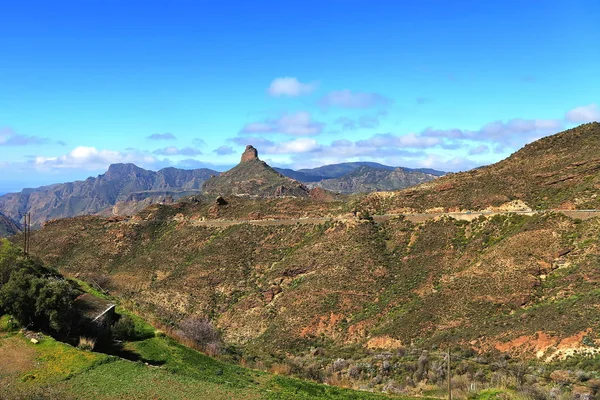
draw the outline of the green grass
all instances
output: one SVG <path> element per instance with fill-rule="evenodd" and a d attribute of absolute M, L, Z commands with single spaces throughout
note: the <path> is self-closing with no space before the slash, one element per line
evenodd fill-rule
<path fill-rule="evenodd" d="M 119 399 L 123 398 L 142 399 L 187 399 L 191 398 L 236 399 L 384 399 L 384 395 L 353 391 L 266 373 L 224 363 L 181 345 L 164 335 L 127 344 L 126 350 L 139 356 L 143 361 L 134 362 L 111 356 L 81 350 L 47 337 L 35 346 L 19 333 L 0 338 L 0 346 L 11 340 L 16 340 L 35 351 L 32 362 L 35 367 L 23 373 L 10 385 L 0 391 L 0 397 L 28 398 L 34 395 L 39 397 L 45 390 L 53 396 L 72 398 Z"/>

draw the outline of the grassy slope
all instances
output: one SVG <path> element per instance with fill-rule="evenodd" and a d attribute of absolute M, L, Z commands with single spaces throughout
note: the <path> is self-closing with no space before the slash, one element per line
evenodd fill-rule
<path fill-rule="evenodd" d="M 38 398 L 91 399 L 180 399 L 201 398 L 224 399 L 379 399 L 385 396 L 336 388 L 269 374 L 223 363 L 181 345 L 169 338 L 161 335 L 140 341 L 127 343 L 126 351 L 144 361 L 133 362 L 117 357 L 77 349 L 48 337 L 42 338 L 39 344 L 32 344 L 20 333 L 12 332 L 6 328 L 7 317 L 2 317 L 0 327 L 0 354 L 3 362 L 0 366 L 0 398 L 20 399 Z"/>
<path fill-rule="evenodd" d="M 535 209 L 544 209 L 561 207 L 575 207 L 581 209 L 600 208 L 600 197 L 596 194 L 600 184 L 600 123 L 595 122 L 587 124 L 541 139 L 526 146 L 506 159 L 492 165 L 461 173 L 448 175 L 429 183 L 398 192 L 393 197 L 369 196 L 361 205 L 373 212 L 390 212 L 406 208 L 421 210 L 436 207 L 442 207 L 448 209 L 483 209 L 489 205 L 497 206 L 510 201 L 520 199 Z"/>

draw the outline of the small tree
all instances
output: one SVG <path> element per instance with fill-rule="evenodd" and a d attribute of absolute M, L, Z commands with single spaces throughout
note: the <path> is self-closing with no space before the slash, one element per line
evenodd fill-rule
<path fill-rule="evenodd" d="M 197 345 L 204 349 L 210 344 L 212 348 L 216 344 L 220 344 L 220 333 L 207 318 L 191 317 L 180 323 L 180 335 L 192 341 Z"/>

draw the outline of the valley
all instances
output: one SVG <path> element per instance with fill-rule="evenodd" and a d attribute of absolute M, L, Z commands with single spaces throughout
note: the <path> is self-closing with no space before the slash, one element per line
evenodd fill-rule
<path fill-rule="evenodd" d="M 562 164 L 543 165 L 529 153 L 546 155 L 548 146 L 564 140 L 600 140 L 596 123 L 534 142 L 505 160 L 477 171 L 443 176 L 410 189 L 348 196 L 313 188 L 283 176 L 258 159 L 255 149 L 249 147 L 238 166 L 203 185 L 205 192 L 147 206 L 130 216 L 89 215 L 48 221 L 31 235 L 31 254 L 71 279 L 102 283 L 102 290 L 154 324 L 175 329 L 191 317 L 204 316 L 218 329 L 228 350 L 216 355 L 225 361 L 349 388 L 403 395 L 440 395 L 446 375 L 438 370 L 447 362 L 441 349 L 451 349 L 457 356 L 455 380 L 471 382 L 471 388 L 455 389 L 464 396 L 496 390 L 507 395 L 516 387 L 546 393 L 557 383 L 552 374 L 570 362 L 591 379 L 597 379 L 586 365 L 595 365 L 600 338 L 599 305 L 600 211 L 595 209 L 597 175 L 590 175 L 589 164 L 577 152 L 562 156 Z M 561 165 L 571 165 L 574 176 L 549 193 L 542 184 L 527 186 L 529 193 L 497 198 L 488 178 L 523 160 L 542 169 L 544 176 L 562 174 Z M 544 371 L 535 381 L 498 386 L 493 374 L 512 374 L 519 369 Z M 586 382 L 568 381 L 564 391 L 574 390 Z M 463 204 L 464 192 L 479 193 Z M 544 193 L 544 203 L 527 202 L 540 197 Z M 502 368 L 489 367 L 504 359 Z M 472 384 L 479 373 L 479 387 Z M 10 238 L 20 244 L 21 235 Z M 541 173 L 532 171 L 532 180 Z"/>

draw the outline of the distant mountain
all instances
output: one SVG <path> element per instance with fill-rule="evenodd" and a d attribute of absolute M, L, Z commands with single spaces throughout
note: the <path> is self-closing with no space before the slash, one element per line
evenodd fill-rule
<path fill-rule="evenodd" d="M 402 167 L 397 167 L 389 166 L 373 162 L 349 162 L 345 163 L 333 164 L 310 169 L 301 169 L 297 170 L 278 168 L 273 168 L 277 171 L 286 176 L 300 181 L 306 183 L 318 182 L 326 179 L 339 178 L 352 172 L 364 166 L 376 169 L 392 171 L 399 168 L 407 172 L 419 172 L 436 176 L 444 176 L 446 172 L 425 168 L 414 169 Z"/>
<path fill-rule="evenodd" d="M 310 175 L 309 173 L 288 169 L 283 168 L 273 167 L 274 170 L 283 175 L 290 178 L 306 183 L 317 182 L 323 179 L 323 177 L 319 175 Z"/>
<path fill-rule="evenodd" d="M 402 168 L 391 169 L 377 168 L 370 166 L 364 165 L 340 177 L 327 179 L 310 184 L 309 187 L 319 187 L 336 192 L 348 194 L 353 193 L 364 193 L 376 191 L 390 191 L 405 188 L 436 179 L 435 175 L 409 170 Z"/>
<path fill-rule="evenodd" d="M 238 195 L 246 195 L 262 197 L 287 196 L 306 197 L 309 193 L 308 188 L 301 183 L 295 180 L 285 176 L 275 170 L 258 158 L 258 152 L 253 146 L 249 145 L 243 154 L 240 163 L 230 170 L 208 180 L 203 185 L 202 190 L 208 194 L 221 195 L 225 195 L 229 194 Z"/>
<path fill-rule="evenodd" d="M 21 230 L 17 223 L 2 213 L 0 213 L 0 237 L 10 236 L 17 233 Z"/>
<path fill-rule="evenodd" d="M 129 199 L 135 194 L 135 199 L 151 198 L 167 194 L 175 198 L 188 194 L 192 191 L 199 191 L 203 183 L 218 172 L 208 169 L 187 170 L 172 168 L 166 168 L 156 172 L 143 169 L 132 164 L 114 164 L 109 167 L 107 172 L 97 177 L 91 177 L 86 180 L 45 186 L 34 189 L 25 189 L 18 193 L 13 193 L 0 196 L 0 211 L 14 220 L 20 220 L 26 212 L 31 212 L 32 226 L 38 226 L 48 220 L 97 213 L 122 201 Z"/>

